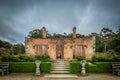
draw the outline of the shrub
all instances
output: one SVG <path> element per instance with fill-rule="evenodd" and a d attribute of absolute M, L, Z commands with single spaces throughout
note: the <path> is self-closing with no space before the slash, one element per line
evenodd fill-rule
<path fill-rule="evenodd" d="M 44 73 L 50 73 L 52 65 L 51 62 L 42 62 L 40 66 L 41 66 L 41 72 Z"/>
<path fill-rule="evenodd" d="M 114 61 L 119 62 L 120 62 L 120 55 L 114 55 Z"/>
<path fill-rule="evenodd" d="M 120 64 L 120 62 L 95 62 L 95 64 L 89 64 L 87 63 L 85 67 L 86 67 L 86 72 L 91 73 L 111 73 L 112 71 L 112 64 Z M 81 66 L 80 62 L 70 62 L 70 72 L 73 73 L 80 73 L 81 71 Z"/>
<path fill-rule="evenodd" d="M 97 53 L 92 56 L 92 60 L 95 62 L 114 62 L 118 61 L 119 63 L 120 60 L 119 55 L 112 54 L 102 53 Z"/>
<path fill-rule="evenodd" d="M 42 60 L 42 55 L 40 54 L 36 54 L 35 57 L 37 60 Z"/>
<path fill-rule="evenodd" d="M 81 67 L 80 62 L 70 62 L 69 66 L 70 64 L 70 72 L 73 73 L 80 73 L 81 69 Z"/>
<path fill-rule="evenodd" d="M 43 60 L 51 59 L 49 58 L 51 57 L 47 54 L 45 54 L 42 56 Z"/>
<path fill-rule="evenodd" d="M 29 62 L 35 62 L 36 58 L 34 55 L 29 55 Z"/>
<path fill-rule="evenodd" d="M 16 73 L 20 72 L 18 73 L 25 72 L 35 72 L 35 63 L 33 62 L 5 62 L 3 63 L 2 61 L 2 64 L 6 64 L 6 63 L 10 65 L 10 72 L 18 72 Z"/>
<path fill-rule="evenodd" d="M 1 61 L 5 62 L 9 62 L 9 56 L 8 55 L 4 55 L 2 56 L 1 57 Z"/>
<path fill-rule="evenodd" d="M 76 56 L 76 58 L 78 61 L 85 60 L 86 60 L 86 57 L 84 56 L 78 55 L 80 56 Z"/>
<path fill-rule="evenodd" d="M 24 54 L 20 55 L 19 56 L 19 61 L 22 62 L 28 62 L 29 60 L 29 56 L 27 55 L 22 55 Z"/>
<path fill-rule="evenodd" d="M 12 55 L 8 56 L 9 61 L 8 59 L 8 61 L 13 62 L 19 62 L 20 60 L 18 55 Z"/>
<path fill-rule="evenodd" d="M 36 67 L 35 62 L 1 62 L 0 64 L 6 64 L 6 63 L 10 65 L 10 72 L 23 73 L 24 72 L 25 73 L 30 72 L 34 72 L 35 74 Z M 49 73 L 51 69 L 51 62 L 43 62 L 42 61 L 41 66 L 40 68 L 42 73 Z"/>
<path fill-rule="evenodd" d="M 35 60 L 46 61 L 48 62 L 49 60 L 50 62 L 50 58 L 48 54 L 40 55 L 29 55 L 24 54 L 20 55 L 7 55 L 1 56 L 1 59 L 0 60 L 3 62 L 34 62 Z"/>
<path fill-rule="evenodd" d="M 86 67 L 86 72 L 90 73 L 88 72 L 92 73 L 96 72 L 97 68 L 98 67 L 94 64 L 88 64 L 87 62 Z"/>
<path fill-rule="evenodd" d="M 99 73 L 111 73 L 112 71 L 112 64 L 120 64 L 120 62 L 95 62 L 95 64 L 97 67 L 97 68 L 96 72 Z"/>

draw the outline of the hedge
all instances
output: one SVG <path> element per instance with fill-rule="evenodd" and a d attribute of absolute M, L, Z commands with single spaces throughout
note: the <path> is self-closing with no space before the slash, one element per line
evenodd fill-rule
<path fill-rule="evenodd" d="M 70 72 L 73 73 L 80 73 L 81 69 L 81 67 L 80 62 L 70 62 Z"/>
<path fill-rule="evenodd" d="M 112 71 L 112 64 L 120 64 L 120 62 L 95 62 L 96 67 L 97 66 L 96 70 L 97 68 L 96 72 L 99 73 L 111 73 Z"/>
<path fill-rule="evenodd" d="M 86 67 L 86 72 L 91 73 L 112 73 L 112 64 L 120 64 L 120 62 L 96 62 L 93 64 L 88 64 L 87 62 Z M 81 71 L 81 66 L 80 62 L 70 62 L 70 72 L 73 73 L 80 73 Z"/>
<path fill-rule="evenodd" d="M 0 61 L 3 62 L 35 62 L 37 60 L 43 61 L 47 62 L 50 61 L 50 56 L 47 54 L 39 55 L 41 54 L 31 55 L 22 54 L 20 55 L 6 55 L 0 56 Z"/>
<path fill-rule="evenodd" d="M 91 72 L 92 73 L 96 72 L 97 68 L 97 65 L 93 64 L 86 64 L 86 72 Z"/>
<path fill-rule="evenodd" d="M 52 66 L 51 62 L 42 62 L 41 65 L 41 72 L 44 73 L 50 73 Z"/>
<path fill-rule="evenodd" d="M 36 68 L 35 62 L 1 62 L 0 64 L 6 64 L 6 63 L 10 65 L 10 72 L 22 73 L 26 73 L 35 72 Z M 51 62 L 43 62 L 42 61 L 41 66 L 40 68 L 42 73 L 49 73 L 51 69 Z"/>

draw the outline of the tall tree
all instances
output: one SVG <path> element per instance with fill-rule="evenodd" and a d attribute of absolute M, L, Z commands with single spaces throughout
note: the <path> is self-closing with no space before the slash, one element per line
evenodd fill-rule
<path fill-rule="evenodd" d="M 111 35 L 109 39 L 107 40 L 107 44 L 109 48 L 110 49 L 114 50 L 116 53 L 120 54 L 120 27 L 118 27 L 118 29 L 116 33 Z"/>
<path fill-rule="evenodd" d="M 111 29 L 107 28 L 104 27 L 101 31 L 100 34 L 102 42 L 103 40 L 104 46 L 104 52 L 106 52 L 107 51 L 107 47 L 106 42 L 112 34 L 114 34 Z"/>

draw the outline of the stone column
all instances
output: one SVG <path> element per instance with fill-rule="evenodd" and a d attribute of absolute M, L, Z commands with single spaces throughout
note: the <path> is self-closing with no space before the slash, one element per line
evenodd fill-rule
<path fill-rule="evenodd" d="M 44 26 L 42 29 L 42 38 L 46 38 L 46 28 Z"/>
<path fill-rule="evenodd" d="M 86 62 L 85 60 L 82 60 L 81 63 L 82 66 L 81 75 L 85 76 L 86 74 L 85 68 Z"/>
<path fill-rule="evenodd" d="M 39 66 L 40 68 L 40 63 L 42 63 L 38 60 L 35 61 L 36 67 L 36 71 L 35 75 L 40 75 L 40 69 Z"/>
<path fill-rule="evenodd" d="M 76 27 L 73 27 L 73 38 L 76 38 Z"/>
<path fill-rule="evenodd" d="M 95 49 L 96 45 L 95 47 L 96 41 L 95 36 L 92 37 L 93 41 L 93 53 L 95 53 Z"/>

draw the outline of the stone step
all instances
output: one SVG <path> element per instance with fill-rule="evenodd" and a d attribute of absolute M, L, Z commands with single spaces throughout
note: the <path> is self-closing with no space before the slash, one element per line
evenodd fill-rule
<path fill-rule="evenodd" d="M 52 66 L 70 66 L 67 64 L 52 64 Z"/>
<path fill-rule="evenodd" d="M 52 64 L 69 64 L 67 63 L 60 62 L 62 63 L 57 62 Z"/>
<path fill-rule="evenodd" d="M 69 64 L 66 62 L 53 62 L 53 64 Z"/>
<path fill-rule="evenodd" d="M 52 71 L 49 73 L 56 74 L 67 74 L 71 72 L 67 71 Z"/>
<path fill-rule="evenodd" d="M 65 67 L 59 66 L 55 67 L 52 67 L 52 69 L 69 69 L 69 67 L 67 66 Z"/>
<path fill-rule="evenodd" d="M 51 67 L 69 67 L 66 65 L 54 65 Z"/>
<path fill-rule="evenodd" d="M 52 63 L 69 63 L 66 61 L 55 61 Z"/>
<path fill-rule="evenodd" d="M 44 77 L 52 80 L 55 79 L 62 79 L 60 80 L 65 79 L 69 79 L 67 80 L 71 79 L 75 79 L 74 80 L 78 79 L 78 76 L 74 74 L 48 74 L 44 75 Z"/>
<path fill-rule="evenodd" d="M 55 68 L 57 69 L 53 68 L 52 71 L 69 71 L 69 69 L 61 68 Z"/>

